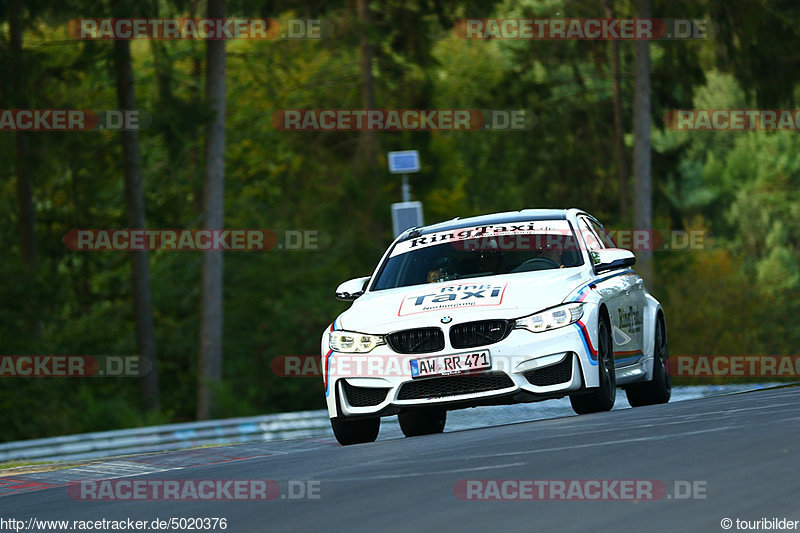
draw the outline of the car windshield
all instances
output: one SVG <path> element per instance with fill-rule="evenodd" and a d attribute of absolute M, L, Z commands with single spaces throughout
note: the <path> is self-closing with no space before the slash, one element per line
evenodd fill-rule
<path fill-rule="evenodd" d="M 422 235 L 397 243 L 383 264 L 371 289 L 380 290 L 414 285 L 488 276 L 574 267 L 584 263 L 571 225 L 565 220 L 538 220 L 511 224 L 477 226 Z"/>

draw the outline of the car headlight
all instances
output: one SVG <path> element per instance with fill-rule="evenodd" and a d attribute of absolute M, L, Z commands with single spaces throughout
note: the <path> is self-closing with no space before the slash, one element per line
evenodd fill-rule
<path fill-rule="evenodd" d="M 377 346 L 385 344 L 384 338 L 380 336 L 359 333 L 339 330 L 331 332 L 329 338 L 329 345 L 330 349 L 338 352 L 349 353 L 368 353 Z"/>
<path fill-rule="evenodd" d="M 583 303 L 571 303 L 556 307 L 531 315 L 516 320 L 515 324 L 515 328 L 519 328 L 526 329 L 532 332 L 540 332 L 560 328 L 577 322 L 583 315 Z"/>

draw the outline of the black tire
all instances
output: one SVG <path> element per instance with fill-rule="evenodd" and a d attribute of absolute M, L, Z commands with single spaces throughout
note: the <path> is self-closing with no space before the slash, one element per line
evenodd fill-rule
<path fill-rule="evenodd" d="M 429 409 L 418 409 L 397 414 L 401 429 L 406 437 L 410 437 L 433 434 L 442 433 L 446 423 L 446 410 L 434 408 Z"/>
<path fill-rule="evenodd" d="M 378 435 L 380 427 L 380 418 L 371 418 L 351 420 L 331 419 L 331 425 L 335 436 L 338 442 L 343 446 L 363 443 L 374 442 Z"/>
<path fill-rule="evenodd" d="M 598 358 L 599 386 L 588 393 L 570 396 L 570 402 L 574 411 L 578 414 L 586 414 L 606 411 L 610 411 L 614 405 L 616 397 L 616 385 L 613 348 L 608 320 L 601 317 L 598 326 Z"/>
<path fill-rule="evenodd" d="M 653 364 L 653 377 L 651 381 L 630 386 L 626 390 L 627 399 L 632 407 L 636 407 L 667 403 L 671 397 L 671 378 L 667 370 L 668 350 L 667 338 L 663 319 L 659 316 L 656 324 L 654 357 Z"/>

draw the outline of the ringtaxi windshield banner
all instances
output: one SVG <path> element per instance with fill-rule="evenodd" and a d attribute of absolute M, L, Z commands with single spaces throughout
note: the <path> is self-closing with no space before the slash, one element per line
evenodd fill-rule
<path fill-rule="evenodd" d="M 545 221 L 532 221 L 499 225 L 491 225 L 477 226 L 428 234 L 413 238 L 397 243 L 391 253 L 391 257 L 431 246 L 450 243 L 457 249 L 470 250 L 495 249 L 534 249 L 557 245 L 562 249 L 575 249 L 574 235 L 568 220 L 547 220 Z M 526 241 L 524 245 L 520 245 L 522 240 Z"/>

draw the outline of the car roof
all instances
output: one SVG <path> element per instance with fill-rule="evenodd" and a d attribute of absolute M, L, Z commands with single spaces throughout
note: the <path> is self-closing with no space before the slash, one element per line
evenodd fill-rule
<path fill-rule="evenodd" d="M 409 229 L 404 232 L 404 239 L 412 232 L 418 236 L 443 231 L 452 230 L 474 226 L 517 223 L 535 220 L 566 220 L 570 212 L 585 213 L 576 209 L 523 209 L 523 210 L 489 214 L 465 218 L 457 218 L 431 225 Z"/>

